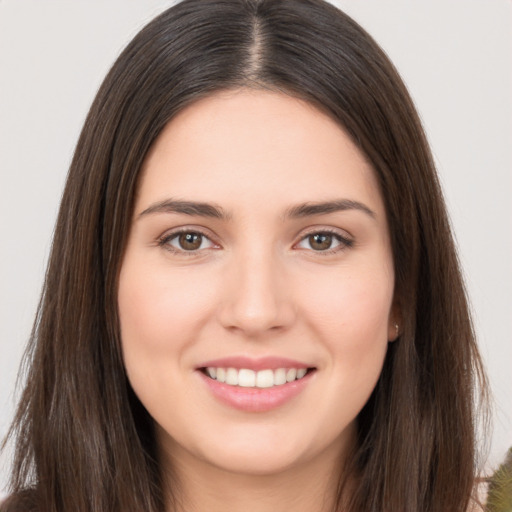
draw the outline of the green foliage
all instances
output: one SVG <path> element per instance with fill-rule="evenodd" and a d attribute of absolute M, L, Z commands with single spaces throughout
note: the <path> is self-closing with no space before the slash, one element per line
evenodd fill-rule
<path fill-rule="evenodd" d="M 486 512 L 512 512 L 512 448 L 510 448 L 504 461 L 489 480 L 489 487 L 486 508 Z"/>

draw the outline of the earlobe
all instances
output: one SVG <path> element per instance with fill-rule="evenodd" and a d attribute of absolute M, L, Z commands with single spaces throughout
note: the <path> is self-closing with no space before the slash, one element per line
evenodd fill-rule
<path fill-rule="evenodd" d="M 392 307 L 391 313 L 389 318 L 388 331 L 388 341 L 393 342 L 397 340 L 400 336 L 403 323 L 402 320 L 401 312 L 396 300 L 395 301 Z"/>
<path fill-rule="evenodd" d="M 390 342 L 394 342 L 399 337 L 400 333 L 400 327 L 398 323 L 394 322 L 392 322 L 389 327 L 388 336 L 388 341 Z"/>

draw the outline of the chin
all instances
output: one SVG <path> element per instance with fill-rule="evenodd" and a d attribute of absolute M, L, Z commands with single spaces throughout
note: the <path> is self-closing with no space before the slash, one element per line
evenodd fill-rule
<path fill-rule="evenodd" d="M 327 451 L 339 454 L 343 447 L 353 439 L 353 429 L 351 425 L 336 436 L 333 432 L 323 432 L 313 428 L 314 433 L 303 428 L 304 422 L 298 425 L 302 430 L 297 429 L 295 434 L 288 429 L 278 428 L 280 422 L 276 419 L 271 428 L 257 428 L 253 425 L 241 425 L 216 439 L 210 439 L 207 445 L 202 447 L 200 458 L 209 465 L 234 474 L 250 476 L 273 476 L 309 466 L 317 456 L 323 457 Z"/>
<path fill-rule="evenodd" d="M 288 451 L 279 450 L 274 447 L 263 449 L 256 449 L 253 447 L 241 448 L 243 447 L 235 447 L 228 449 L 222 454 L 205 460 L 207 463 L 227 472 L 239 475 L 254 476 L 275 476 L 276 474 L 283 473 L 298 466 L 308 458 L 306 453 L 298 453 L 295 449 L 292 454 Z"/>

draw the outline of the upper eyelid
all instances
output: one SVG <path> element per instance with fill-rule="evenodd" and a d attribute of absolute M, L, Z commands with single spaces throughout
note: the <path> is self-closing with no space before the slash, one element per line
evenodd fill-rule
<path fill-rule="evenodd" d="M 299 241 L 313 234 L 322 233 L 326 233 L 339 236 L 340 238 L 345 239 L 353 240 L 354 238 L 351 233 L 344 229 L 332 227 L 324 226 L 314 226 L 302 230 L 295 236 Z"/>
<path fill-rule="evenodd" d="M 167 250 L 176 254 L 181 254 L 189 256 L 197 255 L 206 250 L 213 249 L 218 249 L 220 245 L 215 239 L 216 238 L 206 233 L 203 229 L 195 227 L 194 228 L 182 227 L 165 231 L 162 235 L 158 237 L 156 241 L 157 245 Z M 171 241 L 183 233 L 196 233 L 209 240 L 213 247 L 209 247 L 202 249 L 192 250 L 188 251 L 183 249 L 176 248 L 170 244 Z"/>
<path fill-rule="evenodd" d="M 339 247 L 330 248 L 322 251 L 316 251 L 312 249 L 302 249 L 307 252 L 311 252 L 320 256 L 326 256 L 336 254 L 354 246 L 355 238 L 346 231 L 339 228 L 329 227 L 323 227 L 317 226 L 312 229 L 300 233 L 298 240 L 294 243 L 292 249 L 298 250 L 302 248 L 297 247 L 310 236 L 316 234 L 327 234 L 332 236 L 337 239 L 337 240 L 340 245 Z M 341 233 L 345 233 L 345 235 Z"/>
<path fill-rule="evenodd" d="M 170 239 L 180 234 L 187 233 L 196 233 L 202 235 L 210 240 L 214 243 L 219 243 L 215 241 L 216 237 L 210 231 L 200 227 L 196 226 L 185 226 L 183 227 L 172 228 L 163 232 L 163 234 L 158 237 L 158 240 Z"/>

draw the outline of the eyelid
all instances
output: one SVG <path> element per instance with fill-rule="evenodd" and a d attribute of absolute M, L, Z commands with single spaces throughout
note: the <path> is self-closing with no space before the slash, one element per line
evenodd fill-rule
<path fill-rule="evenodd" d="M 354 244 L 354 238 L 345 231 L 331 227 L 314 226 L 301 233 L 298 241 L 292 246 L 295 248 L 310 236 L 317 234 L 328 234 L 333 236 L 339 243 L 339 245 L 331 249 L 327 249 L 322 251 L 316 251 L 313 249 L 305 249 L 299 248 L 299 250 L 306 250 L 306 251 L 321 255 L 327 255 L 339 252 L 351 248 Z"/>
<path fill-rule="evenodd" d="M 158 237 L 157 241 L 157 245 L 162 247 L 170 252 L 181 255 L 190 256 L 197 255 L 208 249 L 216 249 L 220 248 L 220 244 L 215 239 L 207 230 L 197 226 L 182 226 L 168 230 Z M 170 245 L 169 242 L 183 233 L 195 233 L 209 240 L 213 246 L 206 248 L 188 251 L 183 249 L 176 248 Z"/>

